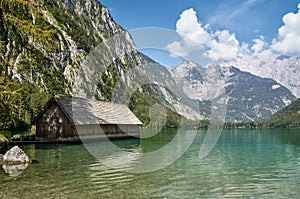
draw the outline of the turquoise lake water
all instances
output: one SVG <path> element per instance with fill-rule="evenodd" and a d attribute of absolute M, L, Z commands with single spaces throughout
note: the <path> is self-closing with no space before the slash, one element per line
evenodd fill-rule
<path fill-rule="evenodd" d="M 123 148 L 123 152 L 115 152 L 109 153 L 109 148 L 105 142 L 73 145 L 35 145 L 21 146 L 30 156 L 39 162 L 27 166 L 24 170 L 8 170 L 0 169 L 0 198 L 129 198 L 300 198 L 300 129 L 289 129 L 248 130 L 244 129 L 234 130 L 224 130 L 218 142 L 210 153 L 203 159 L 199 159 L 199 150 L 206 132 L 201 130 L 197 132 L 186 132 L 196 136 L 194 141 L 184 154 L 170 165 L 155 171 L 144 173 L 136 173 L 130 172 L 145 154 L 157 151 L 173 141 L 176 134 L 176 129 L 164 131 L 154 137 L 140 140 L 123 140 L 113 142 L 118 146 Z M 163 153 L 157 160 L 149 161 L 147 166 L 169 161 L 173 153 Z M 93 149 L 98 148 L 102 151 L 96 159 Z M 175 152 L 183 146 L 179 143 L 175 143 Z M 113 168 L 108 166 L 113 163 L 120 166 Z M 121 167 L 123 161 L 126 166 Z"/>

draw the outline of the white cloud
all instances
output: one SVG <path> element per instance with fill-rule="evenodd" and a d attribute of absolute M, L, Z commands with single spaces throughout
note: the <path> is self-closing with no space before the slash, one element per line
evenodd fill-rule
<path fill-rule="evenodd" d="M 232 33 L 228 30 L 218 30 L 214 32 L 209 29 L 209 25 L 203 25 L 198 21 L 196 13 L 192 8 L 184 11 L 177 22 L 176 27 L 176 31 L 181 37 L 181 41 L 176 41 L 168 45 L 167 48 L 174 56 L 183 56 L 185 57 L 195 52 L 196 52 L 204 59 L 210 59 L 210 61 L 228 61 L 240 58 L 253 56 L 264 57 L 280 54 L 300 56 L 300 2 L 297 9 L 299 9 L 297 13 L 288 13 L 283 18 L 283 26 L 278 29 L 278 34 L 276 38 L 275 37 L 270 45 L 263 36 L 259 36 L 259 38 L 253 39 L 253 43 L 251 46 L 247 43 L 241 42 L 238 41 L 234 33 Z M 262 0 L 248 0 L 241 6 L 245 9 L 252 6 Z"/>
<path fill-rule="evenodd" d="M 283 18 L 284 25 L 278 29 L 278 36 L 277 38 L 273 40 L 271 47 L 274 51 L 284 54 L 288 54 L 293 55 L 300 56 L 300 4 L 298 4 L 298 13 L 290 13 L 286 14 Z"/>
<path fill-rule="evenodd" d="M 254 55 L 256 55 L 260 53 L 268 47 L 268 43 L 265 41 L 263 36 L 261 36 L 258 38 L 253 40 L 254 44 L 252 45 L 251 49 L 254 53 Z"/>
<path fill-rule="evenodd" d="M 249 56 L 251 53 L 249 46 L 249 44 L 248 43 L 242 42 L 242 44 L 239 50 L 238 58 L 239 57 Z"/>
<path fill-rule="evenodd" d="M 236 39 L 235 34 L 231 34 L 228 30 L 224 30 L 222 31 L 218 31 L 214 33 L 208 47 L 209 47 L 209 49 L 204 55 L 211 59 L 215 61 L 222 60 L 227 60 L 225 61 L 231 60 L 237 57 L 239 53 L 240 49 L 239 41 Z"/>
<path fill-rule="evenodd" d="M 199 22 L 198 21 L 196 14 L 196 13 L 192 8 L 185 11 L 180 15 L 180 19 L 177 21 L 176 25 L 176 29 L 177 33 L 184 37 L 186 37 L 193 41 L 198 43 L 198 45 L 202 45 L 206 43 L 209 39 L 209 35 L 205 29 L 203 28 L 201 23 Z"/>
<path fill-rule="evenodd" d="M 167 45 L 167 49 L 169 49 L 174 55 L 179 56 L 186 56 L 191 52 L 195 50 L 198 50 L 204 47 L 208 41 L 209 41 L 210 37 L 208 33 L 202 25 L 198 20 L 196 14 L 196 13 L 192 8 L 187 10 L 186 10 L 180 15 L 180 19 L 177 21 L 176 26 L 176 32 L 182 37 L 183 41 L 176 41 L 171 44 Z"/>
<path fill-rule="evenodd" d="M 166 48 L 171 52 L 171 56 L 173 57 L 177 57 L 179 56 L 184 57 L 188 56 L 191 51 L 193 51 L 192 48 L 184 44 L 183 42 L 176 41 L 172 43 L 167 45 Z"/>
<path fill-rule="evenodd" d="M 197 16 L 195 11 L 191 7 L 191 9 L 186 10 L 180 15 L 180 19 L 177 21 L 176 28 L 176 32 L 182 37 L 182 41 L 176 41 L 166 46 L 167 49 L 175 56 L 188 56 L 192 52 L 202 50 L 199 56 L 204 56 L 202 57 L 211 59 L 215 61 L 222 60 L 230 60 L 236 57 L 242 53 L 239 51 L 245 51 L 245 45 L 241 46 L 238 40 L 236 39 L 235 34 L 231 34 L 228 30 L 217 31 L 213 33 L 208 32 L 209 25 L 202 26 L 202 24 L 198 21 Z"/>

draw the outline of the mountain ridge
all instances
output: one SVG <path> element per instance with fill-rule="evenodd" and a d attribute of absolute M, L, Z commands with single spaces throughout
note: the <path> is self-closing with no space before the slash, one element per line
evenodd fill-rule
<path fill-rule="evenodd" d="M 286 88 L 274 80 L 269 78 L 263 78 L 254 75 L 248 72 L 245 72 L 235 67 L 224 67 L 216 65 L 225 81 L 224 84 L 219 86 L 220 88 L 223 86 L 227 97 L 227 117 L 226 121 L 237 122 L 241 122 L 267 119 L 269 117 L 277 111 L 286 106 L 297 98 Z M 190 62 L 184 62 L 176 67 L 170 69 L 171 73 L 178 84 L 190 98 L 200 100 L 212 100 L 218 95 L 212 95 L 217 83 L 213 80 L 210 82 L 207 78 L 207 71 L 209 71 L 209 67 L 203 67 L 197 64 Z"/>
<path fill-rule="evenodd" d="M 141 60 L 130 35 L 120 26 L 114 22 L 107 8 L 95 0 L 69 0 L 65 1 L 49 0 L 42 1 L 38 0 L 0 0 L 0 27 L 1 31 L 0 46 L 1 53 L 0 58 L 0 82 L 2 91 L 7 90 L 6 94 L 2 92 L 0 97 L 1 115 L 0 128 L 7 126 L 16 126 L 19 120 L 29 123 L 41 108 L 50 94 L 69 94 L 78 95 L 83 94 L 87 97 L 103 98 L 109 100 L 113 89 L 117 82 L 124 78 L 124 73 L 140 64 Z M 95 72 L 85 67 L 84 62 L 93 51 L 106 40 L 114 36 L 118 41 L 114 47 L 106 47 L 108 56 L 103 58 Z M 91 84 L 85 78 L 93 72 L 95 76 Z M 40 96 L 41 102 L 36 102 L 36 96 Z"/>
<path fill-rule="evenodd" d="M 1 53 L 0 58 L 0 87 L 2 91 L 0 95 L 0 129 L 25 123 L 29 124 L 47 100 L 51 94 L 70 94 L 127 104 L 140 118 L 145 125 L 149 124 L 149 109 L 157 104 L 165 107 L 170 119 L 168 125 L 179 124 L 181 115 L 190 120 L 210 119 L 213 106 L 212 102 L 228 89 L 233 92 L 243 92 L 230 87 L 236 83 L 234 79 L 238 78 L 238 75 L 227 82 L 222 80 L 235 74 L 246 74 L 241 71 L 231 71 L 218 66 L 212 66 L 207 69 L 196 65 L 177 72 L 175 76 L 173 72 L 145 55 L 137 51 L 131 35 L 113 20 L 108 9 L 96 0 L 69 0 L 65 1 L 53 0 L 0 0 L 0 49 Z M 271 91 L 285 88 L 273 81 L 268 87 Z M 238 118 L 251 120 L 256 118 L 238 114 L 232 116 L 233 120 Z M 282 108 L 283 103 L 281 99 L 282 104 L 273 110 Z M 272 111 L 260 118 L 268 117 Z M 287 101 L 293 99 L 289 94 Z M 187 65 L 192 62 L 184 62 Z"/>
<path fill-rule="evenodd" d="M 265 78 L 269 78 L 273 79 L 290 90 L 298 99 L 300 96 L 300 85 L 299 81 L 300 73 L 300 58 L 291 56 L 281 55 L 270 55 L 268 56 L 252 56 L 240 58 L 236 59 L 232 61 L 224 62 L 220 63 L 221 66 L 228 67 L 233 66 L 238 68 L 243 71 L 252 73 L 253 74 Z"/>

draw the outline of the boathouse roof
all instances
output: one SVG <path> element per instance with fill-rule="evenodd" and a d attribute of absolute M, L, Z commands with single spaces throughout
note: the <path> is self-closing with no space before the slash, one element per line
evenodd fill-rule
<path fill-rule="evenodd" d="M 52 103 L 56 102 L 65 114 L 70 121 L 75 125 L 82 125 L 103 124 L 108 124 L 131 125 L 143 125 L 140 121 L 131 111 L 126 105 L 121 104 L 117 104 L 109 102 L 92 99 L 71 96 L 61 95 L 54 95 L 49 101 L 45 107 L 43 112 L 39 115 L 43 115 L 43 113 Z"/>

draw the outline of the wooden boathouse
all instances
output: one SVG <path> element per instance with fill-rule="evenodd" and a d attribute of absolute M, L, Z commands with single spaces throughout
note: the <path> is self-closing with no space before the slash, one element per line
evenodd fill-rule
<path fill-rule="evenodd" d="M 103 101 L 63 95 L 56 95 L 51 98 L 37 117 L 35 121 L 36 125 L 36 140 L 41 141 L 47 141 L 68 142 L 90 140 L 110 138 L 111 139 L 115 139 L 133 137 L 139 137 L 139 131 L 142 124 L 139 120 L 130 110 L 126 105 L 116 104 Z"/>

